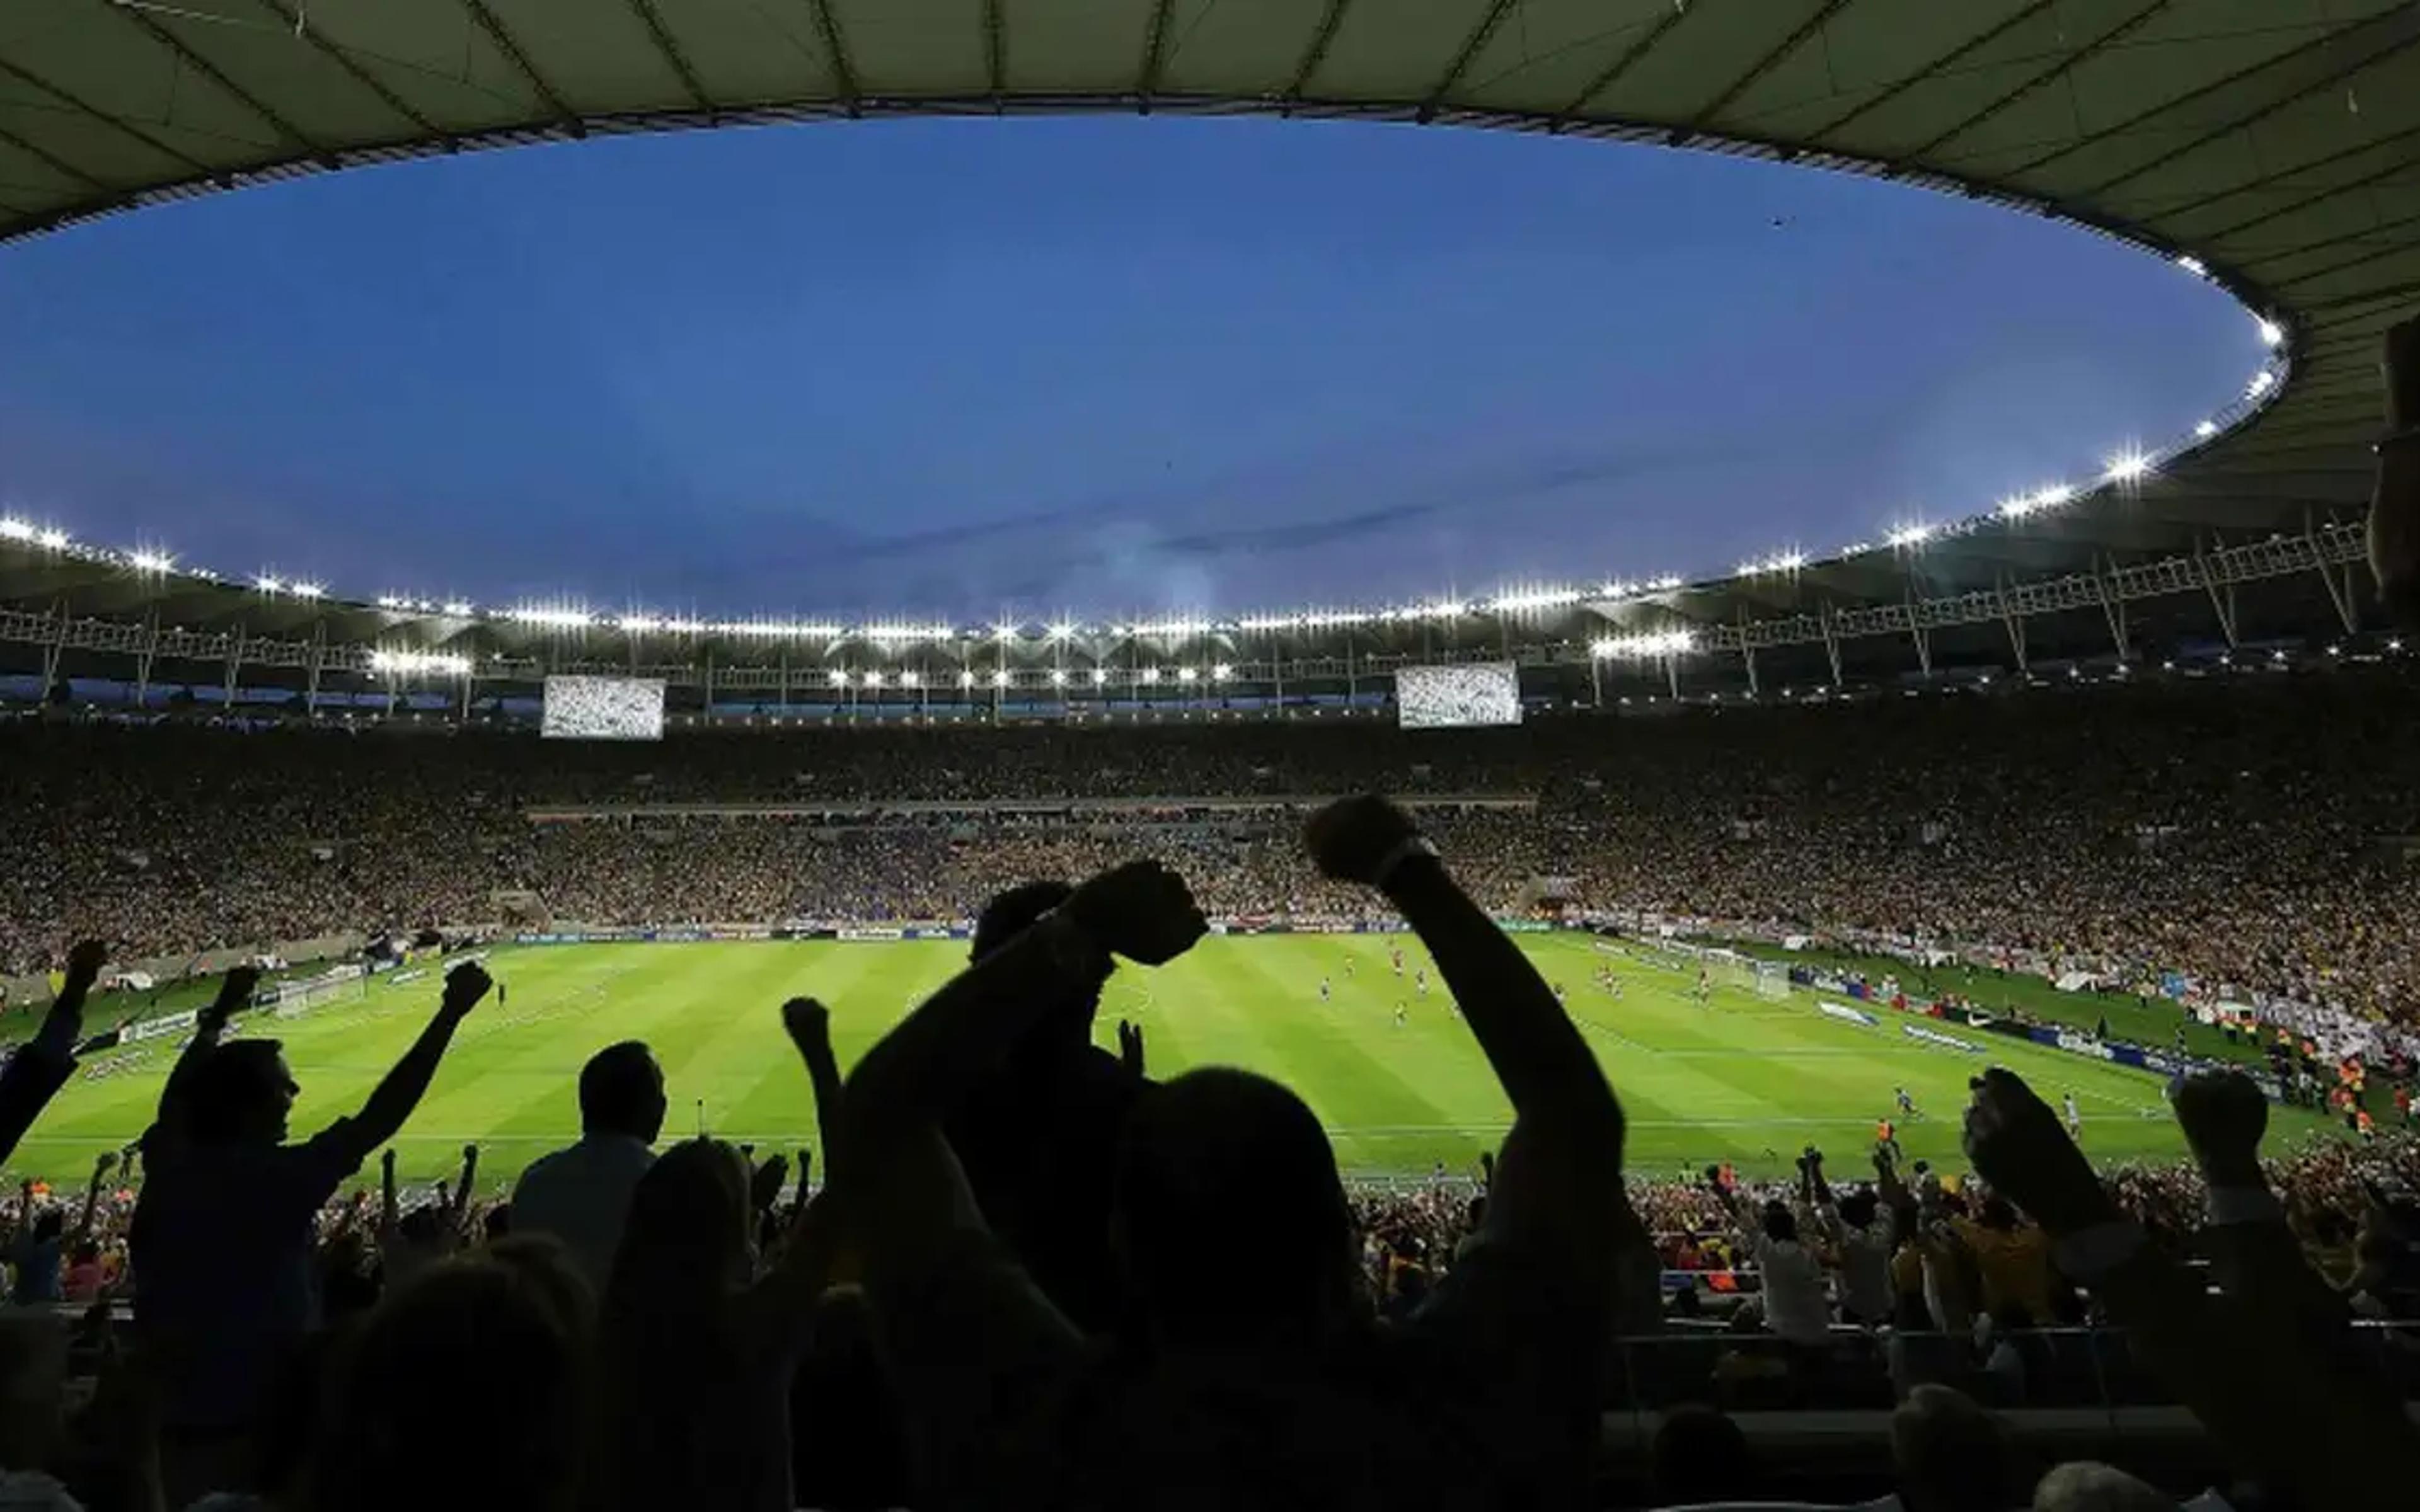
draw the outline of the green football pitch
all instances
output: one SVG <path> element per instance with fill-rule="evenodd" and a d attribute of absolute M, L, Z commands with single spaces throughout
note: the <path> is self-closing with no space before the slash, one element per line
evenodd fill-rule
<path fill-rule="evenodd" d="M 502 949 L 489 963 L 507 997 L 490 998 L 463 1025 L 429 1094 L 398 1141 L 399 1167 L 409 1181 L 450 1174 L 466 1141 L 480 1145 L 483 1190 L 577 1133 L 576 1077 L 583 1059 L 604 1044 L 634 1037 L 653 1044 L 669 1076 L 669 1138 L 704 1129 L 766 1151 L 814 1144 L 814 1106 L 806 1076 L 779 1027 L 779 1004 L 801 994 L 829 1003 L 843 1067 L 962 964 L 963 943 L 830 941 L 550 946 Z M 1695 972 L 1575 934 L 1523 936 L 1522 943 L 1581 1025 L 1628 1110 L 1632 1170 L 1662 1177 L 1726 1159 L 1761 1175 L 1783 1173 L 1806 1143 L 1825 1148 L 1838 1170 L 1857 1170 L 1898 1087 L 1912 1093 L 1921 1117 L 1900 1121 L 1907 1154 L 1954 1165 L 1967 1079 L 1985 1062 L 2010 1066 L 2050 1099 L 2076 1094 L 2087 1152 L 2103 1163 L 2180 1154 L 2182 1147 L 2156 1077 L 1974 1030 L 1948 1029 L 1981 1054 L 1920 1044 L 1901 1032 L 1912 1019 L 1877 1008 L 1878 1027 L 1824 1017 L 1803 989 L 1777 1000 L 1729 986 L 1698 1002 Z M 1165 969 L 1123 968 L 1109 982 L 1096 1031 L 1109 1045 L 1122 1018 L 1141 1027 L 1151 1073 L 1228 1063 L 1272 1074 L 1299 1090 L 1331 1131 L 1341 1165 L 1354 1174 L 1426 1174 L 1437 1161 L 1463 1172 L 1502 1135 L 1510 1107 L 1422 952 L 1407 936 L 1213 937 Z M 330 1003 L 292 1018 L 250 1016 L 242 1031 L 281 1037 L 303 1090 L 293 1119 L 298 1136 L 355 1107 L 426 1022 L 440 986 L 433 976 L 404 983 L 373 980 L 361 998 Z M 169 1037 L 87 1064 L 23 1143 L 8 1174 L 74 1184 L 97 1151 L 127 1143 L 147 1124 L 176 1048 Z M 2275 1111 L 2272 1149 L 2321 1130 L 2312 1115 Z M 1623 983 L 1618 999 L 1594 980 L 1603 964 Z M 1400 979 L 1389 963 L 1396 946 L 1406 953 Z"/>

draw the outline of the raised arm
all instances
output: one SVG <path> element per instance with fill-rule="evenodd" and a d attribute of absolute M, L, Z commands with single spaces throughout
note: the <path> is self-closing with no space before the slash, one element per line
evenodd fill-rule
<path fill-rule="evenodd" d="M 1381 797 L 1363 796 L 1334 803 L 1311 820 L 1305 841 L 1311 856 L 1326 876 L 1378 887 L 1426 945 L 1512 1105 L 1515 1119 L 1504 1145 L 1482 1231 L 1491 1241 L 1513 1241 L 1590 1284 L 1620 1264 L 1627 1269 L 1630 1311 L 1643 1310 L 1654 1281 L 1651 1241 L 1621 1181 L 1625 1118 L 1592 1052 L 1528 957 L 1458 886 L 1406 814 Z"/>
<path fill-rule="evenodd" d="M 259 979 L 257 969 L 246 964 L 231 968 L 223 979 L 213 1001 L 198 1013 L 194 1033 L 181 1052 L 163 1088 L 157 1118 L 164 1123 L 173 1119 L 198 1067 L 219 1044 L 236 1011 L 249 1006 Z"/>
<path fill-rule="evenodd" d="M 1394 903 L 1432 954 L 1521 1122 L 1550 1134 L 1571 1158 L 1618 1165 L 1623 1131 L 1621 1106 L 1582 1037 L 1526 955 L 1458 886 L 1406 814 L 1381 797 L 1364 796 L 1333 804 L 1311 819 L 1305 840 L 1312 858 L 1326 876 L 1376 887 Z"/>
<path fill-rule="evenodd" d="M 828 1161 L 843 1095 L 843 1082 L 830 1040 L 830 1011 L 816 999 L 798 996 L 783 1004 L 783 1025 L 808 1070 L 815 1107 L 818 1136 L 825 1148 Z M 802 1195 L 808 1170 L 802 1156 L 799 1167 Z"/>
<path fill-rule="evenodd" d="M 39 1114 L 73 1072 L 75 1049 L 83 1037 L 83 1014 L 86 997 L 107 958 L 106 947 L 100 941 L 83 941 L 71 950 L 62 984 L 38 1031 L 0 1072 L 0 1162 L 8 1158 Z"/>
<path fill-rule="evenodd" d="M 2108 1195 L 2051 1109 L 2014 1074 L 1996 1068 L 1977 1080 L 1964 1134 L 1967 1152 L 1985 1180 L 2025 1210 L 2055 1239 L 2061 1271 L 2092 1289 L 2129 1335 L 2131 1346 L 2249 1474 L 2312 1505 L 2376 1505 L 2378 1488 L 2399 1484 L 2420 1457 L 2420 1436 L 2396 1401 L 2304 1345 L 2291 1328 L 2260 1327 L 2234 1298 L 2211 1298 L 2198 1280 L 2157 1251 Z"/>
<path fill-rule="evenodd" d="M 105 1180 L 117 1163 L 115 1151 L 104 1151 L 96 1158 L 76 1224 L 70 1238 L 70 1250 L 89 1239 L 93 1229 L 100 1199 Z"/>
<path fill-rule="evenodd" d="M 490 988 L 490 979 L 478 964 L 467 961 L 448 973 L 440 1008 L 417 1040 L 380 1082 L 351 1121 L 351 1139 L 360 1156 L 396 1137 L 425 1094 L 459 1024 Z"/>
<path fill-rule="evenodd" d="M 381 1191 L 378 1240 L 382 1251 L 399 1238 L 400 1207 L 397 1187 L 396 1152 L 390 1147 L 381 1155 Z"/>
<path fill-rule="evenodd" d="M 458 1180 L 444 1216 L 444 1229 L 449 1248 L 458 1244 L 463 1237 L 463 1225 L 468 1212 L 479 1158 L 479 1147 L 474 1143 L 466 1143 L 462 1149 L 462 1165 Z"/>
<path fill-rule="evenodd" d="M 1097 985 L 1112 952 L 1156 965 L 1188 949 L 1207 929 L 1181 881 L 1156 863 L 1137 862 L 1088 881 L 1068 902 L 955 978 L 882 1039 L 852 1068 L 827 1153 L 828 1188 L 809 1213 L 830 1202 L 862 1251 L 865 1281 L 932 1480 L 946 1485 L 980 1486 L 986 1444 L 996 1448 L 995 1429 L 1032 1406 L 1046 1376 L 1078 1354 L 1082 1336 L 986 1237 L 984 1221 L 939 1124 L 953 1104 L 995 1072 L 1038 1011 L 1064 998 L 1069 987 Z"/>

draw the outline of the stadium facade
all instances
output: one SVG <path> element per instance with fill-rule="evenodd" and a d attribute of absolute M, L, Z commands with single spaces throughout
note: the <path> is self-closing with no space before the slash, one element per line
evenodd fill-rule
<path fill-rule="evenodd" d="M 23 518 L 0 521 L 0 670 L 48 687 L 71 677 L 351 706 L 498 707 L 555 671 L 633 671 L 670 682 L 676 708 L 980 714 L 1352 705 L 1381 698 L 1396 667 L 1435 661 L 1512 659 L 1529 697 L 1581 706 L 1639 696 L 1735 696 L 2230 655 L 2252 643 L 2376 646 L 2361 539 L 2380 399 L 2376 343 L 2420 292 L 2420 8 L 2398 0 L 822 0 L 745 8 L 691 0 L 188 0 L 49 8 L 0 29 L 0 239 L 30 236 L 168 199 L 360 164 L 598 133 L 924 113 L 1235 112 L 1518 130 L 1717 151 L 1896 179 L 2118 237 L 2236 295 L 2266 344 L 2232 407 L 2082 477 L 1835 552 L 1777 558 L 1706 581 L 1526 585 L 1470 600 L 1159 622 L 973 626 L 596 616 L 571 605 L 471 606 L 211 576 Z"/>

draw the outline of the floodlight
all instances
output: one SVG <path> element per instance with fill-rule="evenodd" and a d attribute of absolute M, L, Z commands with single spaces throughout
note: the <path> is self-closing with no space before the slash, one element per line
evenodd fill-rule
<path fill-rule="evenodd" d="M 1106 684 L 1109 675 L 1107 670 L 1103 668 L 1096 667 L 1092 670 L 1091 677 L 1094 686 L 1101 686 Z"/>
<path fill-rule="evenodd" d="M 900 686 L 906 688 L 917 688 L 921 684 L 921 674 L 913 670 L 901 671 L 899 678 Z"/>
<path fill-rule="evenodd" d="M 443 612 L 450 616 L 463 617 L 471 615 L 473 611 L 472 604 L 467 601 L 452 600 L 443 604 Z"/>
<path fill-rule="evenodd" d="M 36 537 L 36 530 L 30 523 L 12 517 L 0 517 L 0 539 L 30 541 Z"/>
<path fill-rule="evenodd" d="M 164 573 L 170 570 L 173 563 L 173 557 L 165 553 L 139 550 L 129 553 L 128 564 L 136 571 L 155 573 Z"/>
<path fill-rule="evenodd" d="M 2189 255 L 2181 255 L 2176 260 L 2177 266 L 2186 272 L 2197 277 L 2207 276 L 2208 270 L 2206 264 L 2196 257 Z"/>
<path fill-rule="evenodd" d="M 2218 434 L 2220 428 L 2214 421 L 2208 419 L 2203 419 L 2195 425 L 2195 434 L 2198 439 L 2207 440 Z"/>
<path fill-rule="evenodd" d="M 830 686 L 836 688 L 845 687 L 848 684 L 848 674 L 845 670 L 835 669 L 829 673 L 829 681 Z"/>
<path fill-rule="evenodd" d="M 1232 677 L 1233 671 L 1232 664 L 1222 662 L 1216 665 L 1213 670 L 1213 675 L 1215 680 L 1224 681 Z"/>
<path fill-rule="evenodd" d="M 976 680 L 971 671 L 960 672 L 959 679 L 959 686 L 963 688 L 971 687 Z"/>
<path fill-rule="evenodd" d="M 1053 686 L 1063 687 L 1066 682 L 1066 674 L 1063 669 L 1053 669 L 1049 673 L 1049 681 Z"/>
<path fill-rule="evenodd" d="M 863 673 L 862 682 L 867 688 L 879 688 L 883 684 L 883 674 L 877 670 L 869 670 Z"/>
<path fill-rule="evenodd" d="M 1180 668 L 1177 674 L 1179 682 L 1191 683 L 1198 679 L 1199 673 L 1195 668 L 1189 666 Z"/>
<path fill-rule="evenodd" d="M 48 549 L 54 550 L 65 550 L 70 544 L 70 538 L 66 532 L 54 529 L 40 532 L 38 537 L 39 544 Z"/>
<path fill-rule="evenodd" d="M 272 594 L 283 591 L 284 585 L 277 578 L 263 575 L 256 578 L 254 585 L 256 590 Z"/>
<path fill-rule="evenodd" d="M 2130 452 L 2109 458 L 2104 477 L 2107 481 L 2118 483 L 2133 482 L 2141 479 L 2152 470 L 2151 458 L 2139 452 Z"/>
<path fill-rule="evenodd" d="M 995 671 L 992 677 L 992 683 L 995 687 L 1007 687 L 1011 682 L 1011 674 L 1005 668 Z"/>
<path fill-rule="evenodd" d="M 1160 673 L 1158 668 L 1144 668 L 1139 674 L 1139 681 L 1145 685 L 1154 685 L 1159 681 Z"/>
<path fill-rule="evenodd" d="M 1918 523 L 1894 528 L 1885 537 L 1887 544 L 1896 548 L 1900 548 L 1919 546 L 1931 539 L 1934 532 L 1933 528 L 1927 524 Z"/>
<path fill-rule="evenodd" d="M 2286 339 L 2286 332 L 2280 324 L 2272 319 L 2262 318 L 2257 323 L 2257 332 L 2259 338 L 2264 345 L 2273 348 L 2282 346 Z"/>
<path fill-rule="evenodd" d="M 298 582 L 293 585 L 291 590 L 296 596 L 306 599 L 316 599 L 322 596 L 324 590 L 321 584 L 314 582 Z"/>
<path fill-rule="evenodd" d="M 2270 370 L 2264 369 L 2256 373 L 2247 385 L 2247 397 L 2257 398 L 2266 393 L 2276 384 L 2275 375 Z"/>

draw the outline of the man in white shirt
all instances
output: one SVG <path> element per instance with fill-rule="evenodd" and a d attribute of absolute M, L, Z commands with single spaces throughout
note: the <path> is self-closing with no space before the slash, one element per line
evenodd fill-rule
<path fill-rule="evenodd" d="M 579 1142 L 534 1162 L 521 1176 L 510 1202 L 511 1231 L 549 1233 L 564 1244 L 573 1264 L 601 1295 L 610 1277 L 634 1188 L 655 1160 L 651 1146 L 659 1135 L 667 1109 L 663 1073 L 647 1044 L 633 1040 L 612 1045 L 591 1057 L 582 1071 L 579 1090 L 583 1133 Z"/>
<path fill-rule="evenodd" d="M 1759 1273 L 1767 1330 L 1794 1344 L 1819 1346 L 1825 1342 L 1831 1322 L 1826 1273 L 1819 1258 L 1799 1241 L 1796 1218 L 1785 1203 L 1768 1201 L 1758 1223 L 1744 1233 Z"/>

